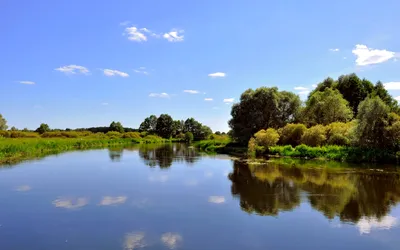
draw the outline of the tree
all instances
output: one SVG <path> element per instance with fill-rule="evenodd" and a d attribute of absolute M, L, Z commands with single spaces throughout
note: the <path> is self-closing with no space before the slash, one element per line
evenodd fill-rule
<path fill-rule="evenodd" d="M 210 127 L 203 125 L 202 124 L 200 135 L 198 138 L 199 140 L 203 140 L 208 138 L 212 133 L 212 131 Z"/>
<path fill-rule="evenodd" d="M 172 136 L 173 130 L 173 126 L 174 122 L 172 118 L 172 117 L 167 114 L 161 114 L 157 120 L 156 127 L 156 133 L 160 136 L 164 138 L 169 138 Z"/>
<path fill-rule="evenodd" d="M 323 92 L 316 92 L 308 98 L 305 109 L 303 111 L 303 118 L 307 124 L 311 125 L 322 124 L 326 125 L 333 122 L 345 122 L 350 120 L 353 115 L 351 110 L 348 105 L 348 103 L 341 95 L 338 90 L 334 90 L 330 88 L 326 88 Z"/>
<path fill-rule="evenodd" d="M 153 115 L 152 115 L 148 117 L 140 124 L 139 131 L 142 132 L 155 133 L 157 124 L 157 116 Z"/>
<path fill-rule="evenodd" d="M 190 143 L 191 142 L 193 141 L 194 137 L 192 133 L 190 132 L 186 132 L 185 135 L 185 141 Z"/>
<path fill-rule="evenodd" d="M 48 124 L 42 123 L 39 127 L 34 131 L 40 134 L 44 134 L 42 133 L 49 132 L 50 130 L 50 128 Z"/>
<path fill-rule="evenodd" d="M 278 132 L 274 129 L 273 128 L 269 128 L 266 130 L 261 130 L 254 134 L 255 142 L 256 140 L 257 145 L 265 147 L 269 148 L 267 147 L 275 146 L 279 140 L 279 136 Z"/>
<path fill-rule="evenodd" d="M 7 130 L 8 126 L 7 127 L 7 122 L 5 118 L 3 118 L 3 117 L 0 113 L 0 130 Z"/>
<path fill-rule="evenodd" d="M 272 88 L 262 87 L 255 90 L 249 89 L 242 93 L 239 103 L 234 104 L 231 111 L 232 119 L 228 122 L 232 130 L 232 135 L 239 143 L 246 144 L 253 134 L 262 129 L 271 128 L 278 128 L 295 120 L 300 104 L 300 100 L 298 96 L 292 93 L 286 92 L 279 92 L 277 87 Z"/>
<path fill-rule="evenodd" d="M 172 135 L 175 137 L 180 134 L 183 133 L 184 129 L 184 121 L 182 120 L 174 120 L 173 123 L 173 131 Z"/>
<path fill-rule="evenodd" d="M 301 142 L 301 138 L 306 130 L 307 130 L 306 126 L 303 124 L 288 124 L 280 130 L 280 144 L 285 145 L 298 146 Z"/>
<path fill-rule="evenodd" d="M 301 140 L 303 144 L 307 144 L 306 145 L 315 147 L 316 146 L 321 146 L 326 140 L 326 130 L 324 126 L 322 125 L 316 125 L 307 129 L 303 135 Z"/>
<path fill-rule="evenodd" d="M 10 131 L 18 131 L 18 129 L 14 126 L 10 128 Z"/>
<path fill-rule="evenodd" d="M 309 95 L 309 97 L 314 94 L 314 93 L 320 91 L 318 92 L 322 92 L 326 89 L 329 88 L 336 89 L 337 85 L 337 82 L 333 79 L 329 77 L 323 81 L 317 85 L 317 86 Z"/>
<path fill-rule="evenodd" d="M 399 113 L 399 109 L 398 102 L 394 99 L 392 97 L 385 88 L 382 82 L 378 81 L 374 87 L 373 89 L 372 96 L 374 97 L 378 97 L 389 107 L 391 111 L 398 113 Z"/>
<path fill-rule="evenodd" d="M 386 137 L 386 133 L 385 128 L 388 124 L 389 112 L 390 108 L 380 99 L 381 98 L 377 96 L 369 98 L 360 103 L 358 111 L 357 119 L 358 123 L 356 130 L 357 141 L 360 146 L 371 147 L 384 147 L 387 142 L 389 142 Z"/>
<path fill-rule="evenodd" d="M 365 80 L 361 80 L 357 75 L 353 73 L 354 74 L 344 75 L 340 76 L 338 80 L 337 88 L 343 96 L 343 98 L 347 100 L 354 114 L 357 114 L 358 107 L 361 101 L 363 101 L 371 92 L 371 86 L 369 81 Z"/>
<path fill-rule="evenodd" d="M 115 131 L 120 133 L 124 133 L 124 129 L 121 123 L 119 122 L 114 122 L 114 121 L 110 124 L 109 129 L 109 131 Z"/>
<path fill-rule="evenodd" d="M 184 132 L 190 132 L 193 134 L 194 138 L 194 140 L 200 140 L 205 138 L 203 134 L 208 132 L 203 130 L 202 129 L 203 125 L 199 122 L 197 121 L 193 118 L 189 118 L 185 121 L 184 126 Z"/>

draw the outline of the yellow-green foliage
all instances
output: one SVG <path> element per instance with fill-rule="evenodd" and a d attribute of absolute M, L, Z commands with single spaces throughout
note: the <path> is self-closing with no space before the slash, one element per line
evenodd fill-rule
<path fill-rule="evenodd" d="M 332 145 L 350 145 L 351 142 L 354 135 L 354 129 L 356 125 L 355 121 L 346 123 L 339 122 L 335 122 L 328 125 L 326 127 L 327 144 Z"/>
<path fill-rule="evenodd" d="M 303 135 L 301 139 L 302 143 L 309 146 L 320 146 L 324 144 L 326 140 L 326 130 L 324 126 L 322 125 L 315 125 L 315 126 L 308 128 Z"/>
<path fill-rule="evenodd" d="M 303 124 L 287 124 L 287 125 L 279 130 L 280 134 L 280 139 L 279 144 L 284 145 L 290 145 L 295 146 L 300 144 L 301 143 L 301 139 L 304 133 L 307 129 L 305 125 Z"/>
<path fill-rule="evenodd" d="M 254 138 L 253 136 L 249 141 L 248 146 L 248 151 L 251 153 L 255 153 L 255 152 L 257 148 L 257 144 L 255 139 Z"/>
<path fill-rule="evenodd" d="M 128 132 L 124 133 L 122 137 L 125 138 L 138 139 L 142 138 L 141 137 L 139 132 Z"/>
<path fill-rule="evenodd" d="M 114 131 L 110 131 L 106 133 L 106 136 L 113 139 L 120 138 L 122 137 L 122 134 L 120 132 Z"/>
<path fill-rule="evenodd" d="M 269 128 L 266 130 L 261 130 L 254 134 L 255 140 L 257 145 L 260 146 L 266 147 L 275 146 L 279 140 L 279 136 L 278 132 L 274 129 L 273 128 Z"/>

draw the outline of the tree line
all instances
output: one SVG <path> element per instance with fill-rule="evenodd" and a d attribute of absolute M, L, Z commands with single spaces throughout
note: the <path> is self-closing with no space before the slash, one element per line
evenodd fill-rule
<path fill-rule="evenodd" d="M 385 148 L 383 147 L 398 148 L 400 136 L 400 109 L 398 103 L 388 92 L 379 80 L 375 85 L 366 79 L 361 79 L 355 74 L 341 75 L 337 80 L 328 78 L 321 82 L 308 96 L 306 101 L 302 102 L 299 96 L 291 92 L 285 91 L 279 91 L 277 87 L 262 87 L 255 90 L 251 89 L 246 90 L 240 97 L 240 102 L 233 105 L 231 112 L 232 117 L 229 122 L 232 137 L 241 144 L 246 144 L 252 139 L 251 146 L 259 145 L 270 146 L 275 144 L 290 145 L 306 144 L 312 146 L 317 146 L 325 144 L 344 145 L 355 145 L 359 146 Z"/>

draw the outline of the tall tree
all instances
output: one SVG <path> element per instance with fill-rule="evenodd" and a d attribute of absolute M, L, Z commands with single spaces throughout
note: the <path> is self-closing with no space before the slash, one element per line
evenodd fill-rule
<path fill-rule="evenodd" d="M 184 129 L 184 121 L 182 120 L 174 120 L 173 123 L 173 136 L 177 136 L 179 134 L 183 133 Z"/>
<path fill-rule="evenodd" d="M 156 129 L 156 133 L 160 136 L 164 138 L 169 138 L 172 136 L 173 130 L 173 121 L 172 117 L 167 114 L 161 114 L 157 120 Z"/>
<path fill-rule="evenodd" d="M 334 90 L 330 88 L 326 88 L 324 91 L 320 92 L 318 91 L 311 95 L 307 101 L 305 109 L 303 111 L 303 118 L 305 122 L 309 125 L 323 124 L 326 125 L 333 122 L 345 122 L 349 120 L 353 117 L 352 112 L 348 105 L 348 103 L 341 95 L 338 90 Z"/>
<path fill-rule="evenodd" d="M 148 117 L 140 124 L 139 130 L 142 131 L 144 131 L 150 133 L 154 133 L 156 132 L 157 120 L 157 116 L 153 115 L 152 115 Z"/>
<path fill-rule="evenodd" d="M 49 132 L 50 130 L 50 128 L 48 124 L 42 123 L 39 127 L 34 131 L 40 134 L 44 134 L 42 133 Z"/>
<path fill-rule="evenodd" d="M 3 118 L 3 117 L 0 113 L 0 130 L 7 130 L 8 126 L 7 127 L 7 122 L 5 118 Z"/>
<path fill-rule="evenodd" d="M 119 122 L 114 122 L 114 121 L 110 124 L 109 129 L 109 131 L 114 131 L 122 133 L 124 132 L 124 129 L 121 123 Z"/>
<path fill-rule="evenodd" d="M 231 111 L 232 119 L 228 122 L 232 130 L 232 137 L 242 144 L 246 144 L 252 135 L 262 129 L 270 128 L 278 128 L 290 122 L 294 121 L 300 105 L 299 97 L 293 94 L 289 94 L 288 92 L 279 92 L 277 87 L 270 88 L 266 87 L 262 87 L 255 90 L 249 89 L 242 93 L 239 103 L 234 104 Z"/>
<path fill-rule="evenodd" d="M 390 110 L 394 112 L 399 113 L 399 108 L 398 103 L 388 92 L 385 88 L 382 82 L 378 81 L 374 87 L 373 90 L 372 96 L 376 96 L 380 98 L 390 109 Z"/>
<path fill-rule="evenodd" d="M 358 141 L 359 145 L 369 147 L 384 147 L 388 141 L 386 137 L 386 126 L 388 126 L 389 112 L 390 109 L 377 95 L 376 97 L 368 98 L 360 103 L 357 118 L 358 124 L 356 128 L 356 134 Z"/>

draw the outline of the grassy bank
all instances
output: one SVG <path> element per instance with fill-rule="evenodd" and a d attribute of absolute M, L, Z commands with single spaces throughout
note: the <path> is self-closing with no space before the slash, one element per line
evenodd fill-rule
<path fill-rule="evenodd" d="M 359 147 L 341 146 L 330 145 L 318 147 L 312 147 L 304 145 L 293 147 L 289 145 L 284 146 L 275 146 L 271 147 L 267 150 L 262 147 L 258 147 L 255 153 L 256 156 L 278 157 L 287 157 L 309 159 L 319 159 L 332 160 L 344 162 L 367 162 L 390 163 L 398 163 L 398 157 L 400 156 L 400 152 L 397 152 L 386 149 L 363 148 Z M 219 141 L 208 140 L 204 141 L 195 142 L 195 145 L 201 150 L 210 153 L 222 153 L 245 157 L 250 155 L 248 152 L 248 148 L 228 141 L 223 142 Z"/>
<path fill-rule="evenodd" d="M 145 143 L 155 143 L 170 142 L 173 140 L 165 140 L 158 137 L 150 138 L 96 138 L 84 137 L 82 138 L 0 138 L 0 164 L 14 163 L 23 160 L 39 157 L 46 155 L 60 153 L 65 151 L 74 150 L 94 148 L 102 148 L 112 146 Z"/>

